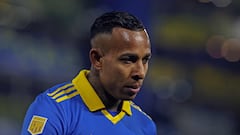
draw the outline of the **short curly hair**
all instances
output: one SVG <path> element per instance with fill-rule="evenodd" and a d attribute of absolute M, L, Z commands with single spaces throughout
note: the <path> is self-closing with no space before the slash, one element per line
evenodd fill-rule
<path fill-rule="evenodd" d="M 141 21 L 135 16 L 127 12 L 113 11 L 105 13 L 97 18 L 96 19 L 92 25 L 91 28 L 90 33 L 90 37 L 91 39 L 95 37 L 97 34 L 102 33 L 112 33 L 112 29 L 116 27 L 126 28 L 127 29 L 136 31 L 140 31 L 145 29 L 145 27 Z"/>

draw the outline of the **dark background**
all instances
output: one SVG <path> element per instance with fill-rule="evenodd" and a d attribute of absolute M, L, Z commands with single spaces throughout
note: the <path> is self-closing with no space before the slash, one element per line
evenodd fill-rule
<path fill-rule="evenodd" d="M 240 62 L 240 0 L 132 0 L 123 0 L 119 1 L 107 0 L 29 0 L 0 0 L 0 135 L 19 135 L 23 119 L 27 108 L 37 95 L 53 85 L 70 80 L 82 69 L 89 68 L 88 52 L 89 48 L 89 32 L 90 26 L 96 17 L 106 11 L 119 10 L 127 11 L 137 16 L 146 26 L 150 36 L 153 50 L 153 57 L 150 62 L 149 72 L 141 92 L 134 101 L 146 112 L 150 115 L 157 125 L 159 135 L 240 135 Z"/>

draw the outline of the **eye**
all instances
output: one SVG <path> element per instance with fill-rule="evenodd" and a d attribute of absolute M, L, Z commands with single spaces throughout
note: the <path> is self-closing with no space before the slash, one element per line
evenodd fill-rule
<path fill-rule="evenodd" d="M 143 64 L 145 64 L 149 61 L 151 57 L 149 56 L 145 56 L 147 57 L 144 57 L 142 61 L 143 61 Z"/>
<path fill-rule="evenodd" d="M 134 56 L 125 56 L 121 58 L 120 57 L 120 61 L 121 61 L 126 64 L 136 63 L 134 62 L 136 62 L 138 58 Z"/>

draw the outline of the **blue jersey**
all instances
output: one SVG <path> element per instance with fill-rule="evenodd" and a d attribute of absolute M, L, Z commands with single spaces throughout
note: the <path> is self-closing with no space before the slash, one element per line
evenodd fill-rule
<path fill-rule="evenodd" d="M 32 134 L 36 135 L 40 134 L 45 135 L 114 135 L 156 135 L 156 128 L 155 124 L 150 117 L 145 114 L 140 108 L 135 105 L 130 101 L 123 101 L 121 111 L 115 114 L 108 111 L 86 78 L 86 74 L 90 71 L 82 70 L 77 77 L 72 80 L 72 81 L 57 85 L 40 94 L 30 106 L 26 114 L 23 125 L 22 130 L 22 135 L 27 135 Z"/>

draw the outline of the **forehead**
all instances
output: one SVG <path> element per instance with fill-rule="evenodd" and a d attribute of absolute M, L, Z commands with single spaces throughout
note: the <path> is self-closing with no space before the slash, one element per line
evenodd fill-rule
<path fill-rule="evenodd" d="M 144 30 L 135 31 L 123 28 L 115 27 L 117 28 L 113 28 L 112 33 L 112 38 L 116 40 L 126 41 L 127 42 L 134 41 L 141 42 L 145 40 L 149 40 L 149 38 L 147 32 Z"/>
<path fill-rule="evenodd" d="M 146 31 L 144 30 L 138 31 L 134 31 L 123 28 L 114 28 L 112 31 L 112 33 L 110 43 L 111 46 L 114 50 L 119 49 L 117 50 L 132 49 L 134 50 L 138 48 L 146 49 L 150 49 L 150 43 L 148 35 Z"/>

